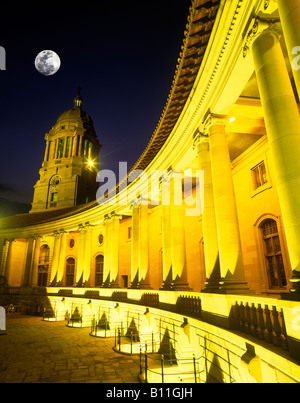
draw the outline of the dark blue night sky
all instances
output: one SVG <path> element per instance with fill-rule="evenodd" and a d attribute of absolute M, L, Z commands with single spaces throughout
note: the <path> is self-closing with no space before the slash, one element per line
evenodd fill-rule
<path fill-rule="evenodd" d="M 0 154 L 0 217 L 25 211 L 13 203 L 32 203 L 33 187 L 39 177 L 38 173 L 43 160 L 45 147 L 44 137 L 54 124 L 61 113 L 71 108 L 79 86 L 82 88 L 83 108 L 92 117 L 99 140 L 102 145 L 100 169 L 111 169 L 118 173 L 118 161 L 127 161 L 130 169 L 145 148 L 158 123 L 169 94 L 184 36 L 191 0 L 113 1 L 100 1 L 91 3 L 87 1 L 45 6 L 40 3 L 19 3 L 7 7 L 0 26 L 0 45 L 6 49 L 6 71 L 0 71 L 0 109 L 1 113 L 0 130 L 1 141 Z M 34 67 L 34 61 L 39 51 L 53 49 L 61 58 L 62 66 L 58 73 L 49 77 L 41 75 Z"/>

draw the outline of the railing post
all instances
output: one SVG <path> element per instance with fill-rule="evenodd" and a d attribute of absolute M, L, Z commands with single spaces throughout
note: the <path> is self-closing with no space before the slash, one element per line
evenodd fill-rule
<path fill-rule="evenodd" d="M 145 354 L 145 383 L 148 383 L 148 360 L 147 351 Z"/>
<path fill-rule="evenodd" d="M 258 335 L 259 339 L 264 340 L 265 338 L 265 326 L 263 310 L 261 304 L 258 304 L 257 312 L 258 314 Z"/>
<path fill-rule="evenodd" d="M 273 341 L 272 339 L 273 327 L 270 315 L 270 311 L 268 305 L 265 305 L 266 324 L 266 340 L 268 343 L 272 343 Z"/>
<path fill-rule="evenodd" d="M 119 351 L 121 351 L 121 333 L 119 327 L 118 329 L 118 337 Z"/>
<path fill-rule="evenodd" d="M 194 353 L 193 355 L 193 359 L 194 367 L 194 372 L 195 382 L 197 385 L 197 378 L 196 363 L 196 359 Z"/>
<path fill-rule="evenodd" d="M 133 333 L 131 330 L 131 355 L 133 352 Z"/>
<path fill-rule="evenodd" d="M 161 355 L 161 363 L 162 377 L 162 383 L 164 383 L 164 355 Z"/>
<path fill-rule="evenodd" d="M 140 375 L 142 375 L 142 348 L 140 345 Z"/>
<path fill-rule="evenodd" d="M 275 305 L 272 307 L 273 323 L 274 323 L 273 330 L 274 331 L 273 344 L 276 346 L 281 346 L 281 327 L 279 321 L 279 314 Z"/>

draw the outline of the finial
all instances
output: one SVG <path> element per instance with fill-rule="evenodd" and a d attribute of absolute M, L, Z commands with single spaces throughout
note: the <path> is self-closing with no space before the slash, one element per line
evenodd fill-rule
<path fill-rule="evenodd" d="M 81 91 L 81 87 L 78 87 L 78 93 L 74 101 L 75 106 L 80 107 L 81 107 L 82 103 Z"/>

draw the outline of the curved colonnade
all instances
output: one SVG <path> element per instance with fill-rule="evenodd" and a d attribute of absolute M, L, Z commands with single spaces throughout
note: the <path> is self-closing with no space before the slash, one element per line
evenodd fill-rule
<path fill-rule="evenodd" d="M 47 294 L 41 300 L 50 302 L 54 312 L 58 303 L 63 317 L 67 311 L 74 323 L 74 308 L 84 307 L 84 314 L 92 327 L 92 320 L 101 321 L 100 313 L 128 316 L 140 324 L 139 332 L 141 339 L 148 332 L 155 334 L 159 322 L 163 323 L 159 333 L 160 343 L 168 332 L 172 348 L 171 328 L 176 328 L 177 359 L 205 357 L 197 380 L 234 382 L 300 381 L 299 367 L 275 348 L 284 347 L 294 359 L 299 360 L 299 335 L 297 311 L 300 283 L 300 221 L 297 190 L 300 179 L 297 152 L 300 142 L 300 120 L 297 102 L 300 77 L 292 56 L 298 40 L 297 21 L 299 10 L 291 0 L 265 1 L 258 0 L 210 1 L 195 0 L 192 4 L 184 45 L 170 96 L 161 120 L 148 146 L 131 172 L 131 185 L 125 187 L 123 182 L 110 192 L 108 200 L 102 200 L 62 211 L 33 214 L 2 221 L 0 232 L 0 273 L 8 280 L 8 294 L 40 295 L 44 286 Z M 276 342 L 274 351 L 229 330 L 243 331 L 263 341 L 269 336 Z M 49 246 L 48 272 L 44 284 L 40 271 L 40 251 L 42 246 Z M 263 254 L 263 241 L 268 245 L 269 239 L 274 239 L 276 252 L 271 256 Z M 151 297 L 150 311 L 127 302 L 135 300 L 143 306 L 143 295 Z M 163 203 L 164 188 L 180 202 Z M 186 193 L 178 192 L 183 178 L 191 184 Z M 247 188 L 250 179 L 243 174 L 250 171 L 256 187 Z M 96 260 L 101 254 L 103 267 Z M 285 292 L 286 299 L 276 299 Z M 267 236 L 258 239 L 262 230 Z M 267 167 L 262 168 L 261 155 Z M 71 291 L 63 296 L 60 290 Z M 99 293 L 95 300 L 92 291 Z"/>

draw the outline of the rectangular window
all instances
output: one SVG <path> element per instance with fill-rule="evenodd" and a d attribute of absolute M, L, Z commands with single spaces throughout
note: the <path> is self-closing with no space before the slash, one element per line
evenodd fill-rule
<path fill-rule="evenodd" d="M 51 196 L 51 202 L 55 203 L 56 202 L 58 201 L 58 193 L 52 193 Z"/>
<path fill-rule="evenodd" d="M 267 183 L 268 183 L 267 173 L 266 170 L 265 162 L 261 162 L 261 163 L 252 169 L 252 173 L 253 177 L 254 185 L 255 190 L 261 187 Z"/>
<path fill-rule="evenodd" d="M 68 158 L 69 156 L 70 147 L 71 141 L 71 137 L 67 137 L 66 147 L 65 158 Z"/>
<path fill-rule="evenodd" d="M 65 141 L 65 138 L 60 138 L 58 141 L 57 160 L 58 159 L 63 158 L 63 154 Z"/>
<path fill-rule="evenodd" d="M 127 239 L 130 240 L 132 239 L 132 227 L 128 227 Z"/>

